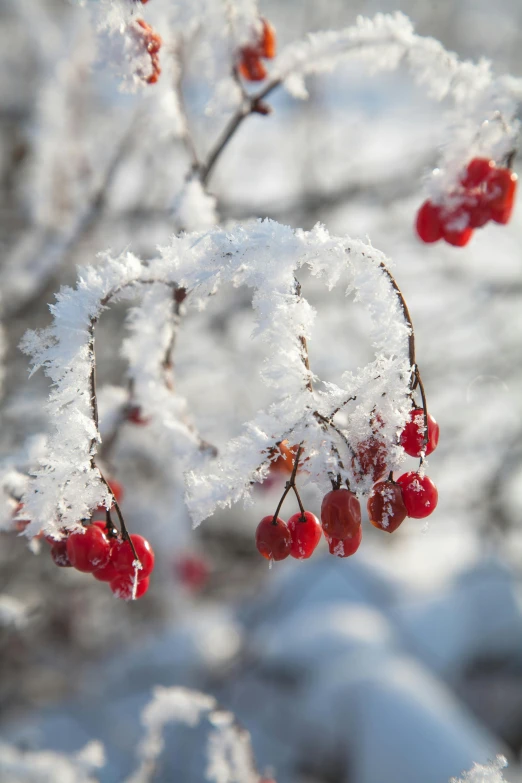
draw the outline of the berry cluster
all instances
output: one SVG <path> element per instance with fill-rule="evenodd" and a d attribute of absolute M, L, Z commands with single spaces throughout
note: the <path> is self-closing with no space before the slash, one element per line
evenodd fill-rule
<path fill-rule="evenodd" d="M 256 530 L 256 547 L 262 556 L 270 560 L 279 561 L 291 556 L 297 559 L 307 559 L 312 555 L 324 533 L 331 554 L 346 557 L 354 555 L 362 541 L 361 506 L 356 494 L 348 488 L 340 487 L 341 481 L 333 482 L 334 488 L 324 496 L 321 507 L 321 522 L 310 512 L 304 509 L 295 483 L 301 448 L 296 446 L 290 448 L 286 440 L 279 444 L 280 455 L 271 463 L 277 471 L 286 471 L 291 473 L 275 514 L 262 519 Z M 382 481 L 386 468 L 385 444 L 375 435 L 362 442 L 353 457 L 352 464 L 356 476 L 370 475 L 375 483 L 367 501 L 368 518 L 373 526 L 392 534 L 407 517 L 419 519 L 429 516 L 436 508 L 438 497 L 437 487 L 421 470 L 406 472 L 395 481 L 391 475 Z M 432 453 L 438 445 L 439 427 L 435 419 L 422 408 L 413 407 L 410 418 L 400 436 L 400 443 L 409 456 L 421 458 L 421 467 L 424 457 Z M 286 522 L 278 515 L 289 489 L 294 491 L 301 510 Z M 382 425 L 382 420 L 376 420 L 375 431 Z"/>
<path fill-rule="evenodd" d="M 51 556 L 56 565 L 63 567 L 73 567 L 84 573 L 92 573 L 95 579 L 109 583 L 113 593 L 120 599 L 129 600 L 141 598 L 149 589 L 149 577 L 154 567 L 154 553 L 150 544 L 145 538 L 136 534 L 130 535 L 130 540 L 125 540 L 104 522 L 99 519 L 84 527 L 84 531 L 71 533 L 66 538 L 59 541 L 49 540 L 51 544 Z M 134 565 L 138 559 L 140 565 Z"/>
<path fill-rule="evenodd" d="M 84 525 L 82 532 L 64 533 L 64 537 L 59 540 L 49 537 L 44 538 L 51 545 L 50 554 L 55 564 L 60 567 L 73 567 L 79 571 L 92 574 L 99 581 L 108 582 L 113 593 L 119 598 L 126 600 L 141 598 L 149 589 L 149 577 L 153 570 L 155 557 L 150 543 L 142 536 L 135 534 L 125 537 L 116 530 L 110 521 L 110 515 L 106 514 L 107 520 L 95 519 Z M 111 481 L 109 485 L 117 504 L 121 499 L 124 490 L 118 482 Z M 16 519 L 15 528 L 21 532 L 29 524 L 29 520 Z M 23 507 L 20 503 L 15 512 L 18 517 Z M 106 511 L 105 507 L 100 506 L 95 515 Z"/>
<path fill-rule="evenodd" d="M 517 177 L 509 168 L 497 167 L 494 161 L 484 158 L 474 158 L 468 165 L 459 185 L 451 194 L 451 200 L 458 205 L 450 206 L 437 205 L 428 200 L 421 207 L 417 215 L 416 224 L 417 234 L 424 243 L 432 243 L 442 239 L 455 246 L 464 246 L 469 242 L 474 229 L 482 227 L 490 220 L 504 225 L 509 221 L 513 208 L 516 191 Z"/>
<path fill-rule="evenodd" d="M 237 68 L 239 73 L 245 80 L 255 82 L 264 80 L 268 74 L 262 59 L 274 59 L 276 52 L 276 35 L 274 27 L 265 19 L 261 19 L 262 28 L 257 40 L 255 43 L 244 46 L 239 50 Z"/>
<path fill-rule="evenodd" d="M 142 18 L 138 18 L 134 24 L 133 28 L 140 45 L 144 47 L 150 57 L 151 71 L 148 75 L 143 74 L 140 69 L 137 74 L 140 78 L 148 84 L 154 84 L 158 81 L 161 71 L 159 56 L 159 51 L 162 44 L 162 40 L 159 34 L 146 22 Z"/>

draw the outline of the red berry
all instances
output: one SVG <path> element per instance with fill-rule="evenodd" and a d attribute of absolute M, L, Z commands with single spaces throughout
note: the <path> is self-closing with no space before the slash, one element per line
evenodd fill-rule
<path fill-rule="evenodd" d="M 370 437 L 358 444 L 354 457 L 352 457 L 352 467 L 357 481 L 366 476 L 370 476 L 374 482 L 387 472 L 387 451 L 386 444 L 373 436 Z"/>
<path fill-rule="evenodd" d="M 101 529 L 93 524 L 86 528 L 84 533 L 79 532 L 71 533 L 68 538 L 66 548 L 68 557 L 73 567 L 82 572 L 90 573 L 103 566 L 109 561 L 110 549 L 109 541 Z"/>
<path fill-rule="evenodd" d="M 239 72 L 244 79 L 248 81 L 261 81 L 265 79 L 267 75 L 266 69 L 260 58 L 257 48 L 250 46 L 245 46 L 240 51 L 240 57 L 238 65 Z"/>
<path fill-rule="evenodd" d="M 442 218 L 442 236 L 445 241 L 450 244 L 458 247 L 465 246 L 469 241 L 473 233 L 469 225 L 470 219 L 470 213 L 464 204 L 450 212 L 443 213 Z"/>
<path fill-rule="evenodd" d="M 256 546 L 261 555 L 267 559 L 277 561 L 283 560 L 288 557 L 291 551 L 292 543 L 292 538 L 291 533 L 286 523 L 279 517 L 274 521 L 273 516 L 266 516 L 260 522 L 256 530 Z"/>
<path fill-rule="evenodd" d="M 389 480 L 376 483 L 372 489 L 367 502 L 367 507 L 369 519 L 372 525 L 385 531 L 391 533 L 396 530 L 407 516 L 407 512 L 402 493 L 401 487 L 397 484 Z"/>
<path fill-rule="evenodd" d="M 205 560 L 198 556 L 188 554 L 178 559 L 175 565 L 176 574 L 180 582 L 187 588 L 193 591 L 197 591 L 204 587 L 208 580 L 209 576 L 209 568 Z"/>
<path fill-rule="evenodd" d="M 140 581 L 150 575 L 154 567 L 155 556 L 152 548 L 149 542 L 143 536 L 136 534 L 131 534 L 131 538 L 138 558 L 142 566 L 138 573 L 138 577 Z M 133 563 L 135 559 L 132 549 L 128 541 L 121 541 L 117 540 L 113 546 L 111 556 L 111 561 L 114 567 L 117 571 L 133 575 L 134 571 Z"/>
<path fill-rule="evenodd" d="M 466 170 L 466 173 L 461 180 L 463 186 L 467 189 L 471 189 L 476 188 L 483 183 L 495 167 L 494 161 L 486 158 L 474 158 L 469 163 Z"/>
<path fill-rule="evenodd" d="M 491 218 L 498 223 L 505 224 L 509 221 L 513 209 L 516 192 L 517 182 L 517 175 L 505 168 L 500 168 L 493 171 L 489 177 L 486 186 L 486 197 L 491 213 Z"/>
<path fill-rule="evenodd" d="M 428 413 L 428 439 L 425 443 L 425 429 L 424 410 L 421 408 L 413 408 L 410 413 L 410 420 L 406 425 L 401 435 L 401 444 L 407 454 L 414 457 L 420 457 L 423 450 L 426 456 L 432 453 L 438 445 L 440 429 L 438 424 L 432 416 Z"/>
<path fill-rule="evenodd" d="M 488 204 L 483 202 L 482 197 L 477 203 L 469 206 L 469 226 L 474 229 L 483 227 L 492 217 L 491 209 Z"/>
<path fill-rule="evenodd" d="M 298 512 L 289 519 L 287 524 L 291 534 L 292 542 L 290 554 L 297 559 L 307 559 L 312 555 L 318 544 L 321 538 L 322 530 L 317 517 L 310 512 L 303 513 Z"/>
<path fill-rule="evenodd" d="M 279 454 L 275 460 L 271 464 L 271 471 L 287 473 L 291 474 L 294 466 L 294 460 L 298 447 L 297 445 L 290 447 L 288 440 L 284 440 L 277 444 L 278 451 L 274 452 Z"/>
<path fill-rule="evenodd" d="M 150 417 L 143 417 L 140 406 L 133 406 L 128 409 L 126 416 L 127 421 L 139 426 L 144 426 L 148 425 L 150 421 Z"/>
<path fill-rule="evenodd" d="M 109 562 L 104 566 L 95 570 L 93 573 L 94 578 L 100 581 L 105 582 L 112 582 L 113 580 L 122 576 L 122 572 L 117 570 L 110 559 Z"/>
<path fill-rule="evenodd" d="M 322 527 L 325 535 L 331 538 L 344 539 L 356 533 L 361 523 L 361 511 L 360 504 L 354 493 L 346 489 L 340 489 L 331 491 L 324 496 L 321 508 L 321 517 Z"/>
<path fill-rule="evenodd" d="M 358 549 L 362 540 L 362 526 L 359 526 L 352 536 L 349 536 L 343 539 L 327 537 L 330 555 L 332 554 L 342 558 L 353 555 Z"/>
<path fill-rule="evenodd" d="M 404 503 L 406 507 L 408 517 L 419 519 L 427 517 L 435 510 L 438 500 L 438 492 L 436 486 L 428 476 L 422 476 L 415 472 L 408 472 L 399 477 L 397 483 L 401 486 Z"/>
<path fill-rule="evenodd" d="M 261 19 L 262 25 L 262 31 L 259 46 L 259 51 L 260 55 L 268 59 L 273 59 L 276 54 L 276 36 L 275 29 L 269 21 L 263 18 Z"/>
<path fill-rule="evenodd" d="M 60 541 L 54 541 L 51 547 L 50 553 L 53 560 L 56 565 L 60 567 L 72 567 L 72 564 L 67 553 L 67 543 L 65 539 Z"/>
<path fill-rule="evenodd" d="M 428 199 L 420 208 L 417 214 L 416 223 L 416 230 L 419 237 L 424 243 L 432 243 L 438 241 L 442 236 L 442 229 L 440 213 L 440 208 L 432 203 Z"/>
<path fill-rule="evenodd" d="M 110 582 L 110 587 L 115 596 L 126 601 L 132 600 L 133 596 L 134 579 L 130 574 L 120 574 Z M 148 590 L 150 579 L 147 577 L 137 581 L 135 599 L 141 598 Z"/>
<path fill-rule="evenodd" d="M 113 580 L 121 574 L 114 566 L 112 559 L 115 544 L 119 541 L 115 538 L 109 538 L 110 553 L 108 562 L 103 566 L 96 569 L 93 573 L 94 578 L 100 581 L 109 582 Z"/>

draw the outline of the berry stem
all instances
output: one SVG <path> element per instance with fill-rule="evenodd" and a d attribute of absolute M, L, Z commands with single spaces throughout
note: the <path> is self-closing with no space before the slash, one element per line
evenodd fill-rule
<path fill-rule="evenodd" d="M 428 425 L 428 416 L 427 401 L 424 387 L 418 366 L 416 366 L 415 369 L 416 383 L 418 384 L 421 396 L 424 416 L 424 435 L 423 437 L 424 445 L 427 446 L 429 440 Z"/>
<path fill-rule="evenodd" d="M 117 531 L 115 526 L 111 518 L 110 509 L 106 508 L 106 525 L 109 537 L 109 538 L 113 538 L 117 536 Z"/>
<path fill-rule="evenodd" d="M 273 517 L 273 521 L 272 524 L 277 525 L 277 519 L 282 506 L 286 497 L 291 489 L 293 488 L 296 494 L 302 512 L 304 515 L 304 508 L 302 504 L 295 485 L 295 480 L 298 468 L 299 458 L 303 447 L 299 445 L 294 461 L 292 472 L 290 479 L 286 482 L 284 491 L 280 499 Z"/>
<path fill-rule="evenodd" d="M 258 92 L 249 97 L 244 91 L 242 103 L 230 120 L 213 148 L 210 152 L 205 163 L 199 166 L 199 175 L 201 183 L 205 186 L 213 169 L 225 148 L 245 119 L 251 114 L 255 112 L 255 107 L 274 90 L 280 85 L 281 80 L 277 78 L 269 83 Z"/>

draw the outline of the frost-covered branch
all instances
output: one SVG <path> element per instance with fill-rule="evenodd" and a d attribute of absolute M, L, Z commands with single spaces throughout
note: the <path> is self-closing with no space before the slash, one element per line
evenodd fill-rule
<path fill-rule="evenodd" d="M 145 264 L 129 253 L 82 272 L 76 289 L 62 289 L 52 310 L 55 321 L 49 329 L 26 335 L 24 349 L 33 356 L 33 371 L 42 365 L 54 384 L 48 407 L 55 429 L 49 440 L 49 450 L 23 502 L 32 521 L 27 533 L 75 528 L 101 502 L 111 505 L 94 459 L 100 438 L 93 401 L 93 374 L 92 325 L 111 300 L 130 295 L 143 297 L 140 306 L 131 311 L 131 335 L 125 342 L 124 352 L 129 361 L 134 396 L 144 415 L 155 417 L 187 480 L 187 498 L 194 521 L 198 523 L 217 508 L 249 497 L 252 483 L 266 478 L 274 445 L 284 438 L 304 444 L 308 480 L 324 490 L 333 474 L 357 485 L 362 493 L 371 487 L 371 477 L 361 476 L 352 458 L 352 451 L 374 433 L 374 422 L 379 419 L 379 437 L 387 446 L 390 470 L 401 463 L 403 452 L 396 439 L 411 407 L 413 336 L 407 308 L 382 253 L 360 241 L 330 236 L 321 225 L 310 232 L 295 231 L 267 220 L 242 226 L 174 237 L 170 245 L 161 249 L 160 256 Z M 186 403 L 165 385 L 164 358 L 171 344 L 172 288 L 187 291 L 186 307 L 204 308 L 209 297 L 226 282 L 250 287 L 257 326 L 253 335 L 267 345 L 268 354 L 260 375 L 273 392 L 273 403 L 245 426 L 243 435 L 230 441 L 219 458 L 208 462 L 210 454 L 187 421 Z M 312 381 L 305 350 L 316 314 L 296 288 L 295 272 L 304 265 L 330 288 L 344 278 L 348 293 L 354 293 L 370 313 L 375 360 L 354 374 L 344 373 L 342 386 Z M 335 431 L 342 432 L 351 452 L 340 466 L 338 451 L 332 450 L 324 427 L 342 407 L 345 418 Z"/>
<path fill-rule="evenodd" d="M 166 725 L 173 723 L 181 723 L 191 727 L 195 727 L 205 718 L 211 726 L 207 742 L 207 757 L 206 780 L 212 783 L 260 783 L 262 777 L 256 767 L 250 740 L 250 735 L 238 722 L 232 713 L 220 707 L 214 698 L 205 694 L 179 687 L 166 688 L 157 687 L 152 699 L 142 712 L 142 721 L 146 733 L 138 748 L 138 755 L 141 761 L 137 770 L 128 778 L 126 783 L 150 783 L 153 779 L 157 764 L 165 746 L 163 735 Z"/>

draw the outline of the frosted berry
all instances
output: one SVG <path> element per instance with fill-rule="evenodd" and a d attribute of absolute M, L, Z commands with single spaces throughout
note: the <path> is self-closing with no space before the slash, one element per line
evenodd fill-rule
<path fill-rule="evenodd" d="M 416 230 L 419 237 L 424 243 L 432 243 L 442 239 L 442 227 L 439 207 L 438 207 L 428 200 L 422 205 L 417 214 L 416 225 Z"/>
<path fill-rule="evenodd" d="M 110 548 L 109 541 L 101 529 L 95 525 L 91 525 L 85 529 L 85 532 L 75 532 L 70 534 L 67 540 L 66 549 L 71 565 L 80 571 L 90 573 L 103 566 L 108 562 L 110 554 Z"/>
<path fill-rule="evenodd" d="M 425 443 L 425 429 L 424 410 L 421 408 L 414 408 L 410 413 L 410 420 L 406 425 L 401 435 L 401 444 L 407 454 L 413 457 L 420 457 L 423 451 L 426 456 L 432 453 L 438 445 L 440 429 L 438 424 L 432 416 L 428 412 L 428 439 Z"/>
<path fill-rule="evenodd" d="M 54 541 L 51 547 L 50 553 L 53 560 L 56 565 L 60 567 L 72 567 L 72 564 L 67 553 L 67 543 L 64 539 L 60 541 Z"/>
<path fill-rule="evenodd" d="M 260 522 L 256 530 L 256 546 L 261 555 L 267 559 L 277 561 L 287 558 L 290 554 L 292 543 L 292 538 L 291 533 L 286 523 L 279 517 L 277 517 L 274 524 L 273 516 L 266 516 Z"/>
<path fill-rule="evenodd" d="M 435 510 L 438 500 L 438 492 L 436 486 L 428 476 L 422 476 L 415 472 L 409 472 L 404 474 L 397 479 L 397 483 L 401 486 L 404 503 L 406 507 L 408 517 L 419 519 L 427 517 Z"/>
<path fill-rule="evenodd" d="M 140 581 L 150 575 L 154 567 L 155 556 L 152 548 L 149 542 L 143 536 L 136 534 L 131 534 L 131 538 L 138 558 L 142 566 L 138 573 L 138 578 Z M 114 567 L 117 571 L 129 574 L 134 574 L 134 569 L 133 563 L 135 559 L 132 549 L 128 541 L 121 541 L 119 540 L 114 543 L 111 554 L 111 561 Z"/>
<path fill-rule="evenodd" d="M 352 535 L 343 539 L 327 537 L 330 554 L 343 558 L 353 555 L 358 549 L 362 540 L 362 525 Z"/>
<path fill-rule="evenodd" d="M 352 468 L 357 479 L 359 480 L 367 476 L 371 477 L 372 481 L 378 480 L 383 474 L 387 472 L 387 452 L 386 443 L 373 436 L 370 437 L 359 443 L 356 449 L 355 455 L 352 459 Z"/>
<path fill-rule="evenodd" d="M 327 537 L 334 538 L 343 539 L 356 533 L 361 523 L 361 511 L 360 504 L 354 493 L 346 489 L 339 489 L 331 491 L 324 496 L 321 508 L 321 520 L 323 531 Z"/>
<path fill-rule="evenodd" d="M 294 460 L 298 447 L 295 445 L 290 447 L 288 440 L 284 440 L 277 444 L 279 455 L 271 464 L 271 469 L 275 471 L 291 474 L 294 466 Z"/>
<path fill-rule="evenodd" d="M 240 49 L 240 56 L 238 64 L 238 71 L 245 80 L 255 82 L 264 80 L 266 78 L 267 74 L 266 68 L 260 58 L 257 47 L 247 46 Z"/>
<path fill-rule="evenodd" d="M 109 538 L 109 542 L 110 550 L 109 559 L 106 564 L 94 570 L 93 573 L 94 578 L 100 581 L 107 582 L 111 581 L 122 573 L 116 569 L 112 561 L 112 557 L 115 545 L 120 541 L 116 538 Z M 92 524 L 100 526 L 100 522 L 96 522 Z"/>
<path fill-rule="evenodd" d="M 276 34 L 275 29 L 269 21 L 263 18 L 261 19 L 262 25 L 261 39 L 259 45 L 259 53 L 264 57 L 268 59 L 273 59 L 276 54 Z"/>
<path fill-rule="evenodd" d="M 122 600 L 128 601 L 133 599 L 133 593 L 134 581 L 133 576 L 126 574 L 119 574 L 115 579 L 110 582 L 110 587 L 115 596 Z M 147 577 L 137 581 L 135 599 L 141 598 L 148 591 L 149 585 L 149 578 Z"/>
<path fill-rule="evenodd" d="M 151 70 L 148 74 L 144 74 L 140 67 L 136 74 L 144 81 L 149 84 L 153 84 L 157 82 L 161 73 L 161 69 L 159 57 L 159 51 L 162 44 L 162 40 L 159 34 L 146 22 L 140 18 L 135 21 L 134 31 L 137 37 L 145 48 L 150 57 L 150 64 Z"/>
<path fill-rule="evenodd" d="M 473 202 L 468 208 L 469 212 L 469 227 L 474 229 L 483 227 L 492 217 L 491 209 L 481 196 Z"/>
<path fill-rule="evenodd" d="M 504 168 L 494 170 L 489 176 L 486 187 L 486 196 L 491 215 L 491 219 L 500 224 L 505 224 L 509 221 L 513 209 L 516 192 L 517 182 L 517 175 L 508 169 Z"/>
<path fill-rule="evenodd" d="M 486 158 L 475 158 L 470 161 L 467 167 L 465 174 L 461 181 L 464 188 L 468 190 L 476 188 L 483 184 L 495 167 L 494 161 Z"/>
<path fill-rule="evenodd" d="M 448 243 L 454 246 L 461 247 L 467 245 L 473 234 L 473 230 L 470 226 L 470 213 L 464 205 L 451 212 L 442 215 L 442 237 Z"/>
<path fill-rule="evenodd" d="M 391 533 L 397 529 L 407 516 L 407 510 L 404 501 L 401 487 L 392 481 L 388 480 L 376 483 L 372 489 L 367 502 L 367 508 L 369 520 L 373 526 Z"/>
<path fill-rule="evenodd" d="M 307 559 L 312 555 L 318 544 L 322 535 L 322 529 L 316 516 L 309 512 L 302 513 L 298 512 L 289 519 L 287 524 L 291 534 L 292 543 L 290 552 L 291 556 L 297 559 Z"/>

